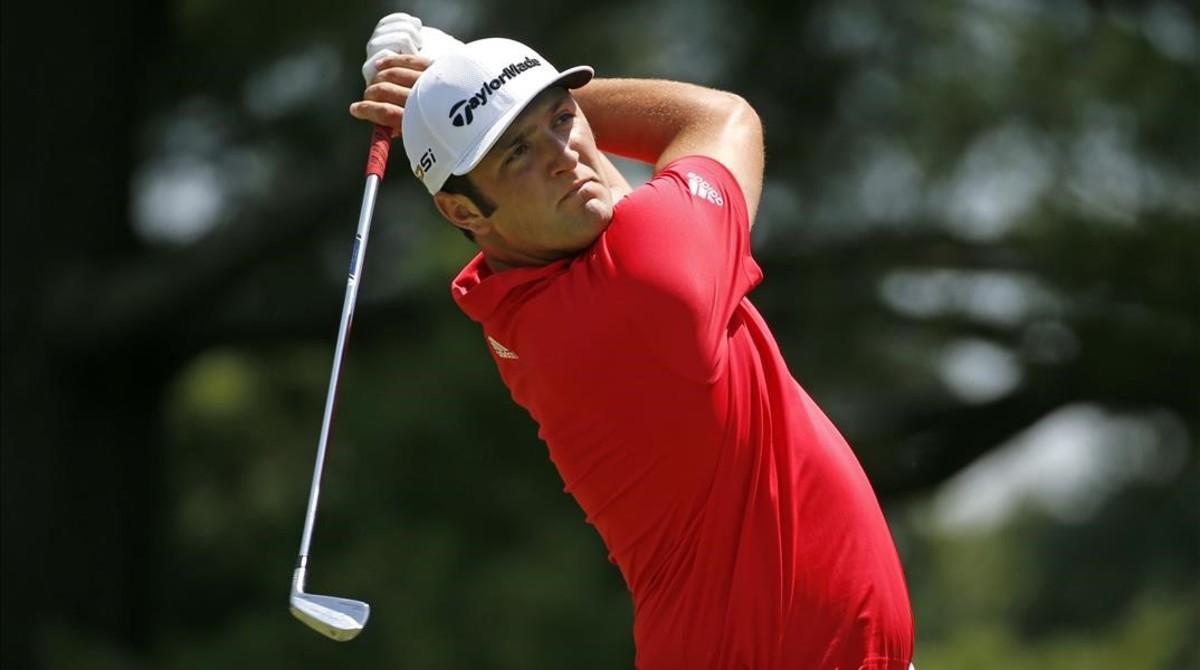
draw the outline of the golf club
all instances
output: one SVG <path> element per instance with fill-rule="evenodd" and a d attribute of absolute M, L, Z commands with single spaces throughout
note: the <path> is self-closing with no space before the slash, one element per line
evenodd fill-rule
<path fill-rule="evenodd" d="M 378 186 L 384 176 L 391 140 L 391 130 L 382 126 L 375 126 L 366 171 L 366 184 L 353 249 L 316 458 L 299 553 L 293 576 L 289 601 L 292 614 L 311 628 L 336 641 L 346 641 L 354 638 L 361 632 L 369 616 L 370 608 L 366 602 L 331 596 L 310 594 L 304 592 L 308 557 L 327 445 L 329 440 L 340 380 L 340 374 L 356 301 L 358 278 L 361 273 Z"/>

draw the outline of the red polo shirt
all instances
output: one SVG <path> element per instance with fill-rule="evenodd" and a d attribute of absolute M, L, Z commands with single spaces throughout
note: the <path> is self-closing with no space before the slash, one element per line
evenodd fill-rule
<path fill-rule="evenodd" d="M 840 434 L 791 376 L 769 329 L 745 296 L 763 277 L 751 255 L 744 195 L 729 170 L 709 158 L 693 156 L 676 161 L 617 204 L 611 224 L 592 246 L 578 256 L 545 266 L 492 273 L 479 255 L 454 280 L 451 291 L 464 312 L 483 326 L 485 341 L 514 400 L 530 413 L 566 486 L 602 537 L 634 597 L 637 667 L 644 669 L 750 668 L 907 670 L 912 652 L 912 618 L 901 566 L 876 498 L 857 460 Z"/>

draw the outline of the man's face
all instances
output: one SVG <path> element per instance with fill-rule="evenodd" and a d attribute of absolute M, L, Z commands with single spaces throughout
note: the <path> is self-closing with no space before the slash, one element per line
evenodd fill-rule
<path fill-rule="evenodd" d="M 590 128 L 572 96 L 565 89 L 554 87 L 543 92 L 528 105 L 469 176 L 480 191 L 496 204 L 496 210 L 487 220 L 490 229 L 477 240 L 491 260 L 510 266 L 541 265 L 576 254 L 592 244 L 612 219 L 613 191 L 601 172 L 601 156 Z"/>

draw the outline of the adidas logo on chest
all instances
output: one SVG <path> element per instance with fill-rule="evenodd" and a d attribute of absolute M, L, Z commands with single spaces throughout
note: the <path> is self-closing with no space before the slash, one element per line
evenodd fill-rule
<path fill-rule="evenodd" d="M 514 352 L 503 345 L 494 338 L 490 336 L 487 336 L 488 343 L 496 354 L 498 356 L 502 358 L 513 360 L 519 359 L 519 356 Z"/>

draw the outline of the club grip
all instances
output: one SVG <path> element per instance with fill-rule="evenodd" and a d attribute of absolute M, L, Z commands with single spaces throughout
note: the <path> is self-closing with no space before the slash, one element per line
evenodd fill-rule
<path fill-rule="evenodd" d="M 386 169 L 391 143 L 391 129 L 381 125 L 376 125 L 373 129 L 370 149 L 366 169 L 366 175 L 376 175 L 381 180 L 383 179 Z"/>

